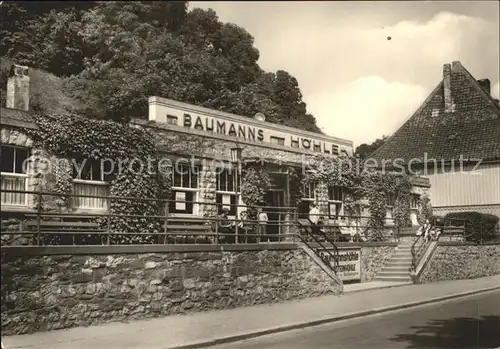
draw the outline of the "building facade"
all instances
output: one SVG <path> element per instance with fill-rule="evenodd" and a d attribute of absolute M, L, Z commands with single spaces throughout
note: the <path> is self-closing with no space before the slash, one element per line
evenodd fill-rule
<path fill-rule="evenodd" d="M 308 160 L 320 154 L 327 157 L 337 157 L 343 153 L 353 155 L 353 143 L 348 140 L 266 122 L 260 114 L 253 119 L 158 97 L 150 97 L 148 120 L 131 120 L 131 127 L 147 128 L 157 136 L 158 148 L 167 160 L 172 172 L 172 201 L 168 208 L 168 215 L 183 217 L 200 217 L 216 214 L 220 208 L 227 207 L 233 217 L 245 210 L 240 188 L 242 179 L 241 164 L 260 162 L 264 165 L 272 180 L 272 187 L 264 194 L 264 203 L 267 207 L 269 220 L 280 221 L 286 220 L 291 211 L 283 208 L 294 209 L 307 215 L 310 203 L 316 202 L 322 215 L 334 220 L 344 215 L 344 189 L 340 187 L 330 187 L 320 182 L 314 182 L 303 186 L 301 204 L 292 202 L 290 192 L 290 171 L 305 171 Z M 29 106 L 29 75 L 27 67 L 14 67 L 8 85 L 7 108 L 2 108 L 1 149 L 2 153 L 1 176 L 1 190 L 35 190 L 42 180 L 51 180 L 29 175 L 36 172 L 23 170 L 23 163 L 35 155 L 45 154 L 45 150 L 33 148 L 33 141 L 28 134 L 38 126 L 32 121 Z M 109 182 L 102 164 L 88 160 L 84 165 L 79 175 L 73 170 L 72 192 L 85 197 L 71 199 L 71 210 L 75 212 L 92 213 L 106 212 L 107 202 L 103 196 L 109 195 Z M 24 212 L 33 210 L 33 199 L 31 195 L 2 192 L 2 212 Z M 420 194 L 427 187 L 427 183 L 415 183 L 413 190 Z M 388 217 L 391 217 L 391 203 L 388 202 Z M 416 199 L 412 216 L 416 216 Z"/>
<path fill-rule="evenodd" d="M 489 79 L 477 80 L 465 69 L 461 63 L 457 61 L 443 66 L 443 77 L 439 84 L 413 115 L 378 149 L 370 157 L 379 163 L 385 162 L 391 164 L 398 162 L 413 174 L 418 174 L 428 178 L 431 185 L 429 193 L 435 215 L 444 215 L 449 212 L 474 211 L 500 216 L 500 108 L 498 102 L 491 95 Z"/>

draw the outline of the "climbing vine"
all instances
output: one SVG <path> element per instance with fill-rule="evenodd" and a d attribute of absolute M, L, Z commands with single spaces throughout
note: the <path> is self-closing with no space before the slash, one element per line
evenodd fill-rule
<path fill-rule="evenodd" d="M 420 225 L 423 225 L 426 221 L 427 219 L 431 219 L 433 215 L 432 207 L 430 197 L 427 195 L 421 195 L 419 199 L 417 204 L 418 204 L 419 209 L 417 217 L 417 220 Z"/>
<path fill-rule="evenodd" d="M 406 226 L 410 224 L 410 210 L 411 184 L 408 176 L 401 173 L 384 173 L 374 170 L 363 168 L 362 162 L 356 157 L 343 155 L 336 158 L 330 158 L 319 156 L 309 161 L 307 174 L 304 179 L 304 184 L 313 181 L 321 181 L 330 187 L 339 186 L 343 188 L 345 213 L 352 216 L 360 216 L 364 209 L 368 209 L 370 216 L 368 221 L 369 233 L 372 239 L 381 239 L 386 219 L 387 209 L 387 197 L 395 197 L 394 210 L 394 218 L 396 226 Z"/>
<path fill-rule="evenodd" d="M 304 190 L 303 186 L 304 182 L 304 175 L 301 171 L 294 168 L 289 168 L 289 183 L 290 205 L 295 208 L 301 204 L 301 200 L 304 196 Z"/>
<path fill-rule="evenodd" d="M 271 187 L 272 183 L 269 175 L 260 163 L 253 163 L 249 164 L 246 164 L 243 170 L 244 175 L 243 175 L 241 187 L 241 197 L 247 208 L 248 219 L 256 219 L 256 206 L 260 206 L 264 204 L 264 195 Z"/>
<path fill-rule="evenodd" d="M 109 207 L 111 214 L 135 216 L 136 217 L 114 217 L 100 221 L 109 226 L 113 232 L 122 233 L 111 237 L 111 243 L 154 243 L 153 233 L 159 233 L 161 228 L 160 222 L 154 219 L 140 216 L 153 216 L 158 215 L 160 207 L 160 201 L 143 200 L 147 198 L 165 198 L 169 196 L 171 180 L 169 174 L 158 166 L 159 158 L 157 149 L 154 142 L 155 137 L 146 130 L 128 125 L 107 121 L 91 119 L 73 114 L 40 114 L 35 116 L 35 121 L 40 128 L 35 135 L 36 146 L 44 149 L 50 154 L 73 162 L 93 160 L 113 164 L 108 168 L 110 183 L 110 195 L 120 197 L 135 197 L 135 200 L 116 199 L 110 200 Z M 56 171 L 53 191 L 60 194 L 62 198 L 72 190 L 72 174 L 65 169 Z M 68 205 L 66 200 L 62 205 Z"/>

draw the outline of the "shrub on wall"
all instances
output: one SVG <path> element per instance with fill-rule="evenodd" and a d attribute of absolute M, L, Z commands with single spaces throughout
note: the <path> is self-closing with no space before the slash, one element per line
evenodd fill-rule
<path fill-rule="evenodd" d="M 466 241 L 471 241 L 475 242 L 488 241 L 498 238 L 497 226 L 500 218 L 494 215 L 475 212 L 453 212 L 445 215 L 444 220 L 450 222 L 447 224 L 456 225 L 462 225 L 463 221 L 465 221 L 465 225 Z M 454 218 L 458 221 L 453 222 Z"/>
<path fill-rule="evenodd" d="M 243 175 L 241 187 L 241 195 L 243 201 L 247 207 L 248 218 L 253 220 L 257 218 L 256 213 L 256 206 L 262 206 L 264 203 L 264 196 L 271 186 L 271 181 L 270 177 L 261 164 L 257 163 L 252 163 L 246 165 L 243 169 Z"/>
<path fill-rule="evenodd" d="M 159 199 L 168 197 L 171 183 L 170 175 L 158 166 L 158 152 L 156 148 L 154 135 L 143 129 L 113 122 L 86 118 L 78 115 L 67 113 L 58 113 L 54 114 L 41 114 L 34 116 L 39 128 L 35 135 L 35 146 L 45 149 L 50 153 L 61 158 L 72 159 L 79 161 L 96 160 L 114 164 L 108 168 L 110 175 L 110 196 L 129 197 L 135 197 L 135 200 L 116 199 L 110 200 L 110 213 L 120 215 L 132 215 L 136 217 L 112 217 L 100 222 L 110 226 L 113 232 L 124 234 L 111 236 L 111 243 L 154 243 L 154 237 L 148 234 L 159 233 L 162 229 L 159 221 L 153 218 L 139 217 L 149 215 L 158 215 L 160 211 L 160 202 L 143 200 L 147 198 Z M 56 193 L 67 194 L 71 178 L 66 175 L 56 177 Z M 133 234 L 140 233 L 145 235 Z"/>
<path fill-rule="evenodd" d="M 410 213 L 411 184 L 408 176 L 400 173 L 382 173 L 378 171 L 363 169 L 362 164 L 358 158 L 345 155 L 335 158 L 328 158 L 320 155 L 308 163 L 309 169 L 304 182 L 315 181 L 321 181 L 330 187 L 337 186 L 343 187 L 345 200 L 344 204 L 346 213 L 352 215 L 359 215 L 366 206 L 370 213 L 370 218 L 368 222 L 370 238 L 377 240 L 383 239 L 382 234 L 384 228 L 387 211 L 387 197 L 391 195 L 395 196 L 394 217 L 395 223 L 399 226 L 407 226 L 411 224 Z M 367 206 L 363 199 L 367 199 Z"/>

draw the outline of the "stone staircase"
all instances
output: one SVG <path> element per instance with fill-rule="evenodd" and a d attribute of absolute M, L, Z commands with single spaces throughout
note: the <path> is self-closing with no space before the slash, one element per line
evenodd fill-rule
<path fill-rule="evenodd" d="M 411 279 L 409 269 L 411 265 L 412 260 L 411 249 L 413 242 L 404 242 L 397 247 L 394 253 L 377 274 L 373 280 L 380 281 L 403 282 L 411 282 Z"/>

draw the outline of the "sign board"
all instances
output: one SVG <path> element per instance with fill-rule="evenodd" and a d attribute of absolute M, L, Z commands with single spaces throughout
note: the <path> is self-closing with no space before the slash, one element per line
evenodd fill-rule
<path fill-rule="evenodd" d="M 361 280 L 361 248 L 354 248 L 352 249 L 339 249 L 339 265 L 337 270 L 337 274 L 341 280 L 345 281 L 356 280 Z M 331 258 L 327 252 L 323 251 L 319 251 L 322 257 L 329 261 Z M 330 265 L 333 267 L 335 262 L 331 261 Z M 333 250 L 330 250 L 332 253 L 333 255 Z"/>
<path fill-rule="evenodd" d="M 347 140 L 314 133 L 260 121 L 248 118 L 198 107 L 158 97 L 149 97 L 149 120 L 161 123 L 208 133 L 213 133 L 230 136 L 248 141 L 276 144 L 292 148 L 302 149 L 325 154 L 339 155 L 342 149 L 352 154 L 352 142 Z"/>
<path fill-rule="evenodd" d="M 231 196 L 227 194 L 223 194 L 222 196 L 222 200 L 223 208 L 231 209 Z"/>
<path fill-rule="evenodd" d="M 186 197 L 186 193 L 184 192 L 176 192 L 175 195 L 175 199 L 176 203 L 175 204 L 176 210 L 186 210 L 186 203 L 185 205 Z"/>

